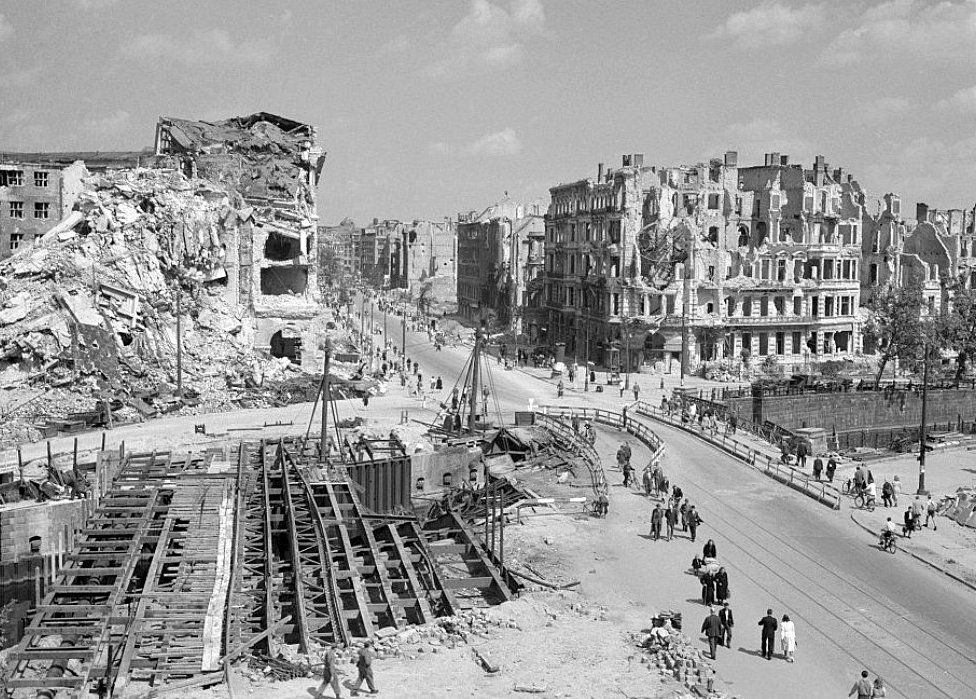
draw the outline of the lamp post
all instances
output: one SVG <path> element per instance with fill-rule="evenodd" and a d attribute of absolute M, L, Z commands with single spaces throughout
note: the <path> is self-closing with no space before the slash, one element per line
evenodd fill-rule
<path fill-rule="evenodd" d="M 630 340 L 632 336 L 628 323 L 625 318 L 624 325 L 624 334 L 623 332 L 625 343 L 624 347 L 625 355 L 625 389 L 629 389 L 629 376 L 631 364 L 630 361 Z"/>
<path fill-rule="evenodd" d="M 929 345 L 926 343 L 923 348 L 923 370 L 922 393 L 921 420 L 919 442 L 920 450 L 918 459 L 919 463 L 919 474 L 917 494 L 923 496 L 928 495 L 925 485 L 926 441 L 927 386 L 928 378 L 928 363 Z"/>

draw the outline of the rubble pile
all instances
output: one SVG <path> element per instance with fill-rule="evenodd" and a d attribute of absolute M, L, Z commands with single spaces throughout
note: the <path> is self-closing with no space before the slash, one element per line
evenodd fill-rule
<path fill-rule="evenodd" d="M 633 640 L 643 651 L 641 662 L 660 675 L 663 681 L 672 680 L 683 685 L 690 692 L 684 696 L 712 697 L 716 698 L 727 696 L 716 689 L 715 672 L 704 650 L 677 629 L 669 627 L 668 640 L 663 642 L 651 634 L 645 633 L 633 634 Z"/>
<path fill-rule="evenodd" d="M 244 307 L 230 301 L 228 272 L 223 265 L 237 225 L 252 214 L 238 195 L 203 179 L 189 178 L 174 169 L 134 169 L 87 177 L 74 211 L 37 241 L 0 264 L 0 438 L 36 439 L 43 428 L 36 420 L 98 414 L 105 400 L 117 400 L 114 420 L 125 421 L 181 408 L 183 404 L 174 400 L 176 375 L 176 296 L 180 290 L 184 388 L 190 404 L 206 410 L 230 408 L 243 396 L 227 388 L 236 384 L 242 391 L 291 374 L 289 362 L 260 356 L 252 350 L 252 330 Z"/>

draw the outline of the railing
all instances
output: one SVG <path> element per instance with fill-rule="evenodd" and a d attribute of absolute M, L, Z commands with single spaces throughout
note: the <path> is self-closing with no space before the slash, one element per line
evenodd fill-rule
<path fill-rule="evenodd" d="M 857 381 L 847 378 L 827 379 L 815 385 L 805 387 L 777 385 L 764 386 L 760 389 L 762 397 L 770 397 L 791 396 L 822 393 L 874 392 L 893 394 L 906 392 L 921 393 L 921 384 L 903 381 L 882 383 L 875 389 L 873 380 L 864 379 Z M 976 390 L 976 378 L 962 379 L 958 384 L 954 381 L 945 381 L 938 383 L 929 383 L 928 388 L 932 390 Z M 742 388 L 732 388 L 712 389 L 712 400 L 715 400 L 716 391 L 720 391 L 722 400 L 753 397 L 753 388 L 751 386 Z"/>
<path fill-rule="evenodd" d="M 755 467 L 771 477 L 836 510 L 840 508 L 841 494 L 837 488 L 825 482 L 814 480 L 801 472 L 777 461 L 772 456 L 765 454 L 726 434 L 713 431 L 694 422 L 684 423 L 680 418 L 664 412 L 648 403 L 642 401 L 635 404 L 634 413 L 649 417 L 686 432 L 690 433 L 748 464 Z"/>
<path fill-rule="evenodd" d="M 582 458 L 588 469 L 594 497 L 607 492 L 608 486 L 600 457 L 594 448 L 571 428 L 572 427 L 561 420 L 548 415 L 542 412 L 535 412 L 536 424 L 549 430 L 557 440 Z"/>
<path fill-rule="evenodd" d="M 576 416 L 584 420 L 590 420 L 598 424 L 607 425 L 631 434 L 651 450 L 653 462 L 659 461 L 664 452 L 665 444 L 649 427 L 639 421 L 635 420 L 626 412 L 622 413 L 596 408 L 569 407 L 557 406 L 542 406 L 540 415 L 549 420 L 555 420 L 566 427 L 565 419 Z"/>

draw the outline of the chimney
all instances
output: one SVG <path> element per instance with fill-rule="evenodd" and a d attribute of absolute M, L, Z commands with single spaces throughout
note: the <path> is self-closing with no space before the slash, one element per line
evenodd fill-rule
<path fill-rule="evenodd" d="M 600 162 L 602 163 L 598 163 L 597 182 L 601 182 L 604 177 L 604 163 Z"/>
<path fill-rule="evenodd" d="M 834 180 L 839 183 L 843 182 L 845 178 L 845 173 L 843 168 L 835 168 L 833 175 Z"/>
<path fill-rule="evenodd" d="M 770 165 L 775 166 L 780 165 L 780 155 L 777 151 L 770 154 Z"/>
<path fill-rule="evenodd" d="M 622 167 L 627 167 L 631 165 L 631 157 L 632 156 L 624 154 L 626 155 L 622 155 Z"/>
<path fill-rule="evenodd" d="M 919 223 L 923 222 L 928 221 L 929 208 L 927 204 L 920 202 L 916 203 L 916 219 Z"/>
<path fill-rule="evenodd" d="M 818 154 L 815 158 L 814 168 L 815 178 L 815 185 L 819 187 L 823 186 L 826 167 L 824 156 Z"/>
<path fill-rule="evenodd" d="M 636 167 L 642 167 L 644 160 L 644 153 L 638 153 L 632 155 L 633 161 L 633 165 Z"/>
<path fill-rule="evenodd" d="M 785 167 L 789 165 L 789 156 L 784 154 L 780 156 L 780 164 Z"/>
<path fill-rule="evenodd" d="M 769 166 L 771 161 L 771 154 L 767 152 L 764 156 L 764 166 Z"/>
<path fill-rule="evenodd" d="M 825 164 L 825 159 L 823 155 L 817 155 L 815 158 L 814 169 L 817 170 L 825 169 L 826 165 Z"/>
<path fill-rule="evenodd" d="M 724 159 L 725 166 L 730 167 L 737 167 L 737 151 L 726 151 Z"/>

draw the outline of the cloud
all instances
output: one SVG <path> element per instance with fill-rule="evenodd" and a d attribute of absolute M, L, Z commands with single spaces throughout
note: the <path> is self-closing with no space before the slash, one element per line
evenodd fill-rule
<path fill-rule="evenodd" d="M 120 0 L 75 0 L 75 4 L 83 10 L 100 10 L 115 4 Z"/>
<path fill-rule="evenodd" d="M 884 152 L 881 157 L 866 166 L 863 180 L 879 191 L 893 191 L 902 195 L 904 199 L 914 201 L 925 201 L 939 208 L 969 207 L 973 205 L 973 184 L 976 180 L 976 137 L 969 137 L 956 141 L 950 141 L 922 136 L 911 141 L 900 148 Z"/>
<path fill-rule="evenodd" d="M 872 128 L 876 128 L 889 124 L 892 120 L 909 111 L 913 103 L 907 98 L 895 96 L 884 96 L 875 99 L 858 101 L 851 105 L 850 113 L 852 122 L 863 124 Z"/>
<path fill-rule="evenodd" d="M 292 26 L 294 17 L 291 9 L 287 8 L 282 12 L 279 18 L 279 22 L 283 27 L 288 28 Z"/>
<path fill-rule="evenodd" d="M 766 153 L 775 152 L 790 156 L 790 161 L 794 163 L 811 160 L 816 148 L 807 140 L 798 134 L 787 130 L 779 121 L 769 118 L 757 118 L 750 121 L 729 124 L 722 132 L 722 141 L 713 144 L 709 150 L 713 152 L 723 152 L 727 149 L 737 151 L 739 155 L 739 163 L 742 168 L 763 162 L 762 156 Z"/>
<path fill-rule="evenodd" d="M 7 73 L 0 74 L 0 89 L 20 88 L 34 84 L 38 79 L 42 71 L 39 65 L 28 69 L 15 69 Z"/>
<path fill-rule="evenodd" d="M 451 151 L 451 147 L 447 142 L 441 141 L 429 143 L 428 148 L 429 152 L 436 155 L 448 155 Z"/>
<path fill-rule="evenodd" d="M 52 135 L 46 127 L 40 123 L 34 114 L 22 109 L 15 109 L 0 115 L 0 143 L 4 143 L 4 147 L 12 151 L 23 150 L 30 150 L 35 148 L 50 147 Z"/>
<path fill-rule="evenodd" d="M 471 0 L 468 12 L 452 28 L 439 57 L 422 70 L 423 75 L 436 78 L 480 69 L 497 70 L 513 66 L 524 60 L 526 40 L 549 35 L 542 0 L 512 0 L 507 10 L 499 4 L 486 0 Z"/>
<path fill-rule="evenodd" d="M 825 14 L 823 5 L 805 5 L 794 9 L 777 1 L 765 1 L 751 10 L 736 12 L 730 15 L 723 24 L 707 35 L 707 39 L 731 39 L 739 48 L 751 49 L 788 43 L 797 40 L 810 30 L 820 27 L 823 23 Z"/>
<path fill-rule="evenodd" d="M 822 54 L 822 61 L 829 65 L 840 66 L 849 65 L 863 59 L 879 56 L 915 59 L 957 65 L 961 62 L 976 65 L 976 3 L 971 0 L 956 1 L 940 0 L 934 2 L 923 0 L 890 0 L 872 5 L 853 21 L 853 26 L 837 35 Z"/>
<path fill-rule="evenodd" d="M 976 113 L 976 85 L 958 90 L 950 97 L 939 101 L 936 106 L 938 109 L 957 111 L 969 114 Z"/>
<path fill-rule="evenodd" d="M 513 128 L 510 127 L 497 132 L 486 134 L 466 148 L 466 152 L 473 156 L 492 157 L 503 157 L 521 154 L 522 144 Z"/>
<path fill-rule="evenodd" d="M 102 136 L 116 135 L 119 131 L 129 124 L 131 116 L 129 112 L 124 110 L 118 110 L 114 113 L 103 117 L 95 118 L 90 118 L 83 121 L 81 125 L 82 130 L 91 134 Z"/>
<path fill-rule="evenodd" d="M 12 36 L 14 32 L 13 28 L 6 19 L 4 15 L 0 12 L 0 42 Z"/>
<path fill-rule="evenodd" d="M 214 29 L 206 31 L 198 30 L 186 37 L 176 37 L 165 34 L 142 34 L 135 37 L 122 48 L 123 55 L 146 60 L 171 60 L 187 65 L 214 64 L 239 65 L 256 65 L 268 62 L 274 54 L 274 49 L 266 40 L 235 43 L 226 30 L 220 29 Z"/>

